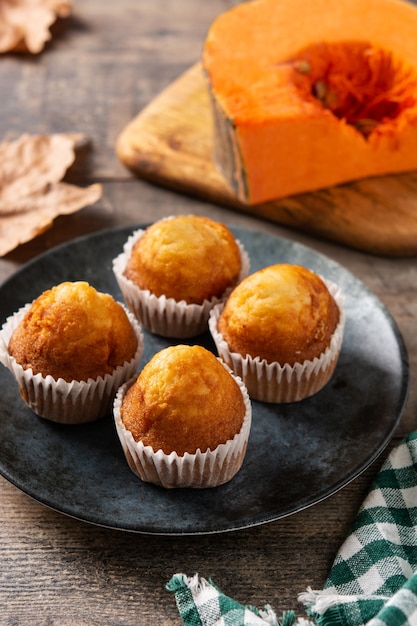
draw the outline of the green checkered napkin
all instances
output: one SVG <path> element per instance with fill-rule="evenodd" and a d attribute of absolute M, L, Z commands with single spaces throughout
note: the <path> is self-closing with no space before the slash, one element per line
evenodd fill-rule
<path fill-rule="evenodd" d="M 175 574 L 167 585 L 167 589 L 175 594 L 178 610 L 185 626 L 363 626 L 417 626 L 417 430 L 400 443 L 390 454 L 359 511 L 350 534 L 341 547 L 322 591 L 308 591 L 300 595 L 300 601 L 305 604 L 308 618 L 296 618 L 295 611 L 286 611 L 280 619 L 268 605 L 262 611 L 252 607 L 244 606 L 223 594 L 212 582 L 196 575 L 190 579 L 183 574 Z"/>

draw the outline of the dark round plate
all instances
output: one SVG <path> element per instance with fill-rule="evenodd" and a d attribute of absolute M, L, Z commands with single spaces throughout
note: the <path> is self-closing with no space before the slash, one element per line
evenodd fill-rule
<path fill-rule="evenodd" d="M 60 512 L 87 522 L 121 530 L 170 535 L 210 533 L 235 530 L 273 521 L 301 510 L 331 495 L 357 476 L 377 458 L 387 445 L 400 419 L 407 395 L 409 375 L 406 350 L 396 324 L 379 300 L 354 276 L 335 262 L 305 247 L 280 238 L 238 228 L 230 228 L 246 247 L 251 259 L 251 272 L 273 263 L 288 262 L 304 265 L 339 284 L 345 293 L 347 320 L 342 352 L 333 379 L 320 393 L 301 402 L 287 405 L 271 405 L 253 402 L 253 423 L 245 461 L 239 473 L 227 484 L 217 488 L 200 490 L 167 490 L 144 483 L 131 472 L 125 460 L 110 416 L 94 424 L 78 426 L 57 425 L 36 416 L 24 405 L 10 373 L 4 366 L 0 367 L 1 402 L 0 409 L 0 473 L 14 485 L 40 502 Z M 121 300 L 121 295 L 112 272 L 112 260 L 119 252 L 134 227 L 125 227 L 80 238 L 47 252 L 23 267 L 0 287 L 0 321 L 48 288 L 65 280 L 83 280 Z M 141 366 L 156 352 L 169 344 L 167 340 L 145 333 L 145 348 Z M 191 341 L 213 349 L 209 335 L 205 334 Z"/>

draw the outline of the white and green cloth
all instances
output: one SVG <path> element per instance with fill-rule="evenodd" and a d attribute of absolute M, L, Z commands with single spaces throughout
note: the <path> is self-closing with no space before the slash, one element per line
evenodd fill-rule
<path fill-rule="evenodd" d="M 323 590 L 302 592 L 299 599 L 305 606 L 306 617 L 296 617 L 295 611 L 286 611 L 280 618 L 269 605 L 262 610 L 240 604 L 222 593 L 213 582 L 197 576 L 188 577 L 183 574 L 175 574 L 167 585 L 167 589 L 175 594 L 178 610 L 185 626 L 403 626 L 417 626 L 417 430 L 394 448 L 384 463 L 355 520 L 350 534 L 339 550 Z"/>

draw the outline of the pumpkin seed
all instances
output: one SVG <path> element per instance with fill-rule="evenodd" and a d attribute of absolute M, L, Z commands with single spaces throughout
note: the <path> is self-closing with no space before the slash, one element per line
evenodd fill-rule
<path fill-rule="evenodd" d="M 377 120 L 370 118 L 364 118 L 357 121 L 354 125 L 356 129 L 360 132 L 366 137 L 370 135 L 374 129 L 378 127 L 381 124 Z"/>
<path fill-rule="evenodd" d="M 294 62 L 293 66 L 296 71 L 303 74 L 310 74 L 311 72 L 311 66 L 309 62 L 305 60 L 298 60 Z"/>
<path fill-rule="evenodd" d="M 328 93 L 328 87 L 326 83 L 322 80 L 319 80 L 314 83 L 313 88 L 313 92 L 316 98 L 323 102 L 324 102 Z"/>

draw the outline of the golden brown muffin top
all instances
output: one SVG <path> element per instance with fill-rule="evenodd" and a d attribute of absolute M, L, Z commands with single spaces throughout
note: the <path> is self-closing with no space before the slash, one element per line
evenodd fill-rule
<path fill-rule="evenodd" d="M 263 359 L 270 363 L 277 362 L 281 365 L 311 360 L 319 356 L 328 347 L 339 320 L 339 309 L 323 280 L 315 273 L 299 265 L 277 264 L 260 270 L 250 275 L 235 288 L 228 300 L 218 322 L 218 329 L 228 344 L 230 351 Z"/>
<path fill-rule="evenodd" d="M 143 235 L 135 245 L 125 270 L 125 275 L 142 289 L 146 289 L 157 296 L 164 295 L 177 301 L 183 300 L 189 304 L 195 303 L 200 304 L 206 299 L 220 297 L 228 287 L 232 287 L 237 283 L 241 267 L 241 259 L 238 245 L 233 235 L 225 225 L 205 217 L 190 215 L 184 215 L 173 218 L 159 221 L 148 227 Z"/>
<path fill-rule="evenodd" d="M 111 372 L 118 366 L 131 359 L 135 354 L 138 343 L 136 335 L 123 307 L 108 294 L 99 292 L 87 283 L 82 281 L 64 282 L 44 292 L 33 302 L 21 323 L 14 332 L 9 343 L 9 352 L 24 369 L 32 368 L 35 374 L 40 373 L 45 376 L 49 374 L 55 379 L 62 378 L 67 381 L 93 379 Z"/>
<path fill-rule="evenodd" d="M 245 406 L 241 390 L 234 379 L 213 354 L 201 346 L 176 345 L 162 350 L 156 354 L 145 366 L 123 400 L 121 411 L 121 417 L 125 426 L 132 434 L 135 440 L 152 447 L 154 451 L 161 449 L 167 454 L 175 451 L 180 457 L 186 452 L 195 453 L 198 448 L 204 453 L 208 449 L 214 450 L 218 445 L 231 439 L 240 431 L 245 414 Z"/>

